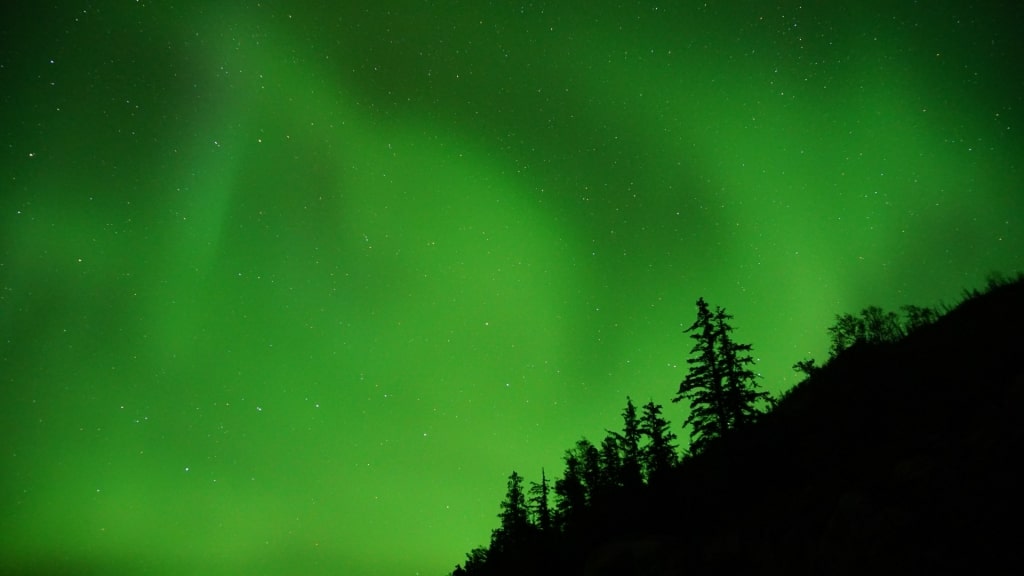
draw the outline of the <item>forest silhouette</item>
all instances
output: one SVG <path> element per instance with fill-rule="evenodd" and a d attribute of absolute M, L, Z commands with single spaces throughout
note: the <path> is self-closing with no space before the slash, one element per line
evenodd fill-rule
<path fill-rule="evenodd" d="M 649 401 L 639 411 L 627 396 L 620 431 L 610 432 L 598 446 L 583 437 L 565 453 L 563 475 L 554 480 L 542 469 L 538 484 L 512 471 L 489 544 L 473 549 L 455 569 L 453 576 L 532 574 L 571 575 L 664 575 L 710 573 L 862 574 L 867 573 L 1002 573 L 1019 569 L 1022 474 L 1024 371 L 1016 360 L 1024 314 L 1024 274 L 1011 279 L 992 274 L 984 290 L 965 291 L 959 305 L 934 308 L 906 306 L 898 313 L 871 306 L 856 314 L 841 314 L 827 331 L 831 356 L 821 365 L 807 358 L 793 364 L 805 379 L 776 399 L 759 389 L 749 345 L 733 342 L 729 314 L 699 299 L 697 319 L 687 331 L 693 341 L 687 373 L 674 400 L 689 402 L 689 446 L 682 450 L 661 406 Z"/>

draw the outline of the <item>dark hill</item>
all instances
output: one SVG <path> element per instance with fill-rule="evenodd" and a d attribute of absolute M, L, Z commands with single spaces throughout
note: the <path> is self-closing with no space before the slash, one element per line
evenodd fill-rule
<path fill-rule="evenodd" d="M 895 343 L 853 346 L 791 391 L 761 423 L 682 463 L 672 479 L 650 494 L 651 503 L 633 526 L 658 526 L 661 533 L 639 530 L 602 545 L 603 553 L 593 554 L 588 574 L 777 573 L 795 574 L 936 573 L 998 573 L 1021 570 L 1024 476 L 1021 471 L 1024 446 L 1024 370 L 1021 329 L 1024 324 L 1024 282 L 1017 281 L 969 299 L 934 323 Z"/>
<path fill-rule="evenodd" d="M 973 296 L 935 322 L 898 341 L 884 344 L 855 344 L 790 391 L 756 424 L 718 440 L 698 456 L 686 458 L 676 469 L 644 489 L 620 496 L 589 512 L 583 527 L 483 566 L 473 574 L 565 574 L 612 575 L 726 574 L 1017 573 L 1023 569 L 1024 474 L 1020 471 L 1024 445 L 1024 370 L 1021 329 L 1024 324 L 1024 281 L 1019 280 Z"/>

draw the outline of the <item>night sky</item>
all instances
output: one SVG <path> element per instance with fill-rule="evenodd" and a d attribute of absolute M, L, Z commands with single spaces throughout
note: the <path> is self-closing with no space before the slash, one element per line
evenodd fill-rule
<path fill-rule="evenodd" d="M 687 408 L 669 402 L 684 375 L 698 296 L 733 313 L 736 341 L 753 344 L 763 387 L 777 393 L 795 384 L 794 361 L 827 356 L 826 329 L 837 314 L 877 305 L 955 303 L 963 289 L 982 286 L 989 272 L 1024 269 L 1024 55 L 1020 2 L 465 2 L 85 2 L 8 2 L 0 10 L 0 435 L 0 557 L 7 570 L 166 574 L 443 574 L 489 538 L 512 469 L 531 480 L 562 475 L 562 453 L 583 435 L 597 442 L 620 425 L 625 398 L 662 403 L 677 428 Z"/>

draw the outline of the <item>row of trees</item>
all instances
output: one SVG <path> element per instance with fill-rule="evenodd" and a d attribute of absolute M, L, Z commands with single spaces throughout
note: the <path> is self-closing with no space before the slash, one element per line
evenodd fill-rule
<path fill-rule="evenodd" d="M 588 511 L 599 505 L 638 491 L 647 485 L 655 484 L 676 465 L 680 457 L 675 444 L 676 437 L 660 405 L 650 401 L 639 411 L 628 396 L 620 432 L 609 432 L 599 446 L 583 438 L 564 454 L 564 474 L 552 484 L 542 469 L 540 482 L 526 487 L 524 478 L 514 470 L 508 478 L 507 490 L 498 515 L 500 526 L 493 531 L 490 546 L 476 548 L 468 554 L 465 566 L 456 566 L 455 575 L 484 574 L 487 565 L 501 563 L 527 548 L 534 548 L 554 535 L 571 533 L 585 521 Z M 694 342 L 688 362 L 689 369 L 672 402 L 688 401 L 691 409 L 683 427 L 691 428 L 689 454 L 701 453 L 716 439 L 736 429 L 753 423 L 771 404 L 771 395 L 759 389 L 750 345 L 735 342 L 732 337 L 731 316 L 720 307 L 713 310 L 702 298 L 697 301 L 697 319 L 687 330 Z"/>
<path fill-rule="evenodd" d="M 584 437 L 564 453 L 564 475 L 552 483 L 542 468 L 540 482 L 530 482 L 528 489 L 525 479 L 515 470 L 508 477 L 507 490 L 498 515 L 501 524 L 492 533 L 490 547 L 474 549 L 468 556 L 465 567 L 457 568 L 455 574 L 472 574 L 489 559 L 509 556 L 552 535 L 570 532 L 584 520 L 587 511 L 604 501 L 610 501 L 624 492 L 634 491 L 658 479 L 674 466 L 677 460 L 676 436 L 670 429 L 670 424 L 662 415 L 662 407 L 652 402 L 645 403 L 640 414 L 629 397 L 622 413 L 623 423 L 621 432 L 609 432 L 599 447 Z"/>
<path fill-rule="evenodd" d="M 938 312 L 932 308 L 915 306 L 902 306 L 903 315 L 875 306 L 871 306 L 862 310 L 859 315 L 848 314 L 838 315 L 835 323 L 828 330 L 830 341 L 830 356 L 834 358 L 847 349 L 859 343 L 874 344 L 894 342 L 924 326 L 933 323 L 939 316 Z"/>
<path fill-rule="evenodd" d="M 935 308 L 912 305 L 905 305 L 900 308 L 900 312 L 887 311 L 877 306 L 869 306 L 856 315 L 848 313 L 836 316 L 836 321 L 828 330 L 830 345 L 830 358 L 835 358 L 844 351 L 858 344 L 879 344 L 895 342 L 916 331 L 937 321 L 940 316 L 952 309 L 944 306 L 942 311 Z M 1024 280 L 1024 273 L 1008 276 L 998 272 L 992 272 L 987 275 L 985 290 L 965 290 L 962 295 L 964 302 L 996 289 Z M 814 360 L 805 360 L 793 365 L 796 370 L 810 374 L 814 368 Z"/>

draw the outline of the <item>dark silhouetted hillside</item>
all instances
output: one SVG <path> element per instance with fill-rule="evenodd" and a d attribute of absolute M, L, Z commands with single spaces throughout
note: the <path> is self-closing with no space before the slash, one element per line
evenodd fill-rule
<path fill-rule="evenodd" d="M 627 492 L 592 509 L 576 531 L 556 535 L 518 555 L 514 568 L 532 573 L 606 575 L 732 574 L 1017 573 L 1023 569 L 1024 475 L 1020 470 L 1024 453 L 1024 337 L 1024 282 L 1017 280 L 973 296 L 934 322 L 895 342 L 852 345 L 787 393 L 760 422 L 720 439 L 643 489 Z M 472 574 L 513 574 L 512 564 L 493 563 Z"/>
<path fill-rule="evenodd" d="M 763 494 L 755 506 L 734 511 L 741 522 L 720 521 L 710 550 L 721 550 L 720 558 L 703 558 L 707 563 L 774 572 L 859 574 L 877 570 L 924 573 L 989 569 L 999 571 L 1020 561 L 1021 472 L 1024 387 L 1024 370 L 1019 360 L 1022 339 L 1015 329 L 1024 321 L 1024 284 L 1019 282 L 967 301 L 935 323 L 896 343 L 856 346 L 840 355 L 790 393 L 760 425 L 701 465 L 723 486 L 746 486 Z M 684 469 L 677 480 L 685 485 Z"/>

